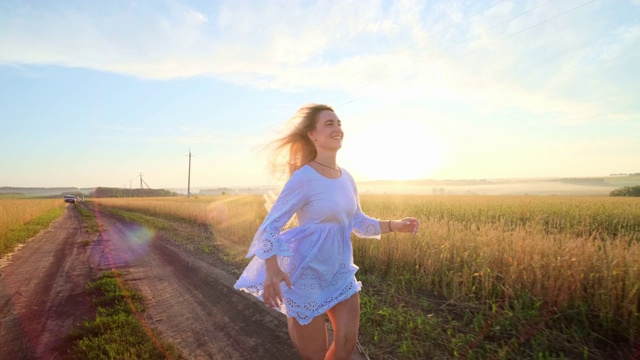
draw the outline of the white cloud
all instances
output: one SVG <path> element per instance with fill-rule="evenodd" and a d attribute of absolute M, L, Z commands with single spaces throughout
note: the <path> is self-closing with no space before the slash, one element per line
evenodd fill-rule
<path fill-rule="evenodd" d="M 622 118 L 634 118 L 632 110 L 610 108 L 612 103 L 628 104 L 621 94 L 638 92 L 638 85 L 628 84 L 616 88 L 602 71 L 603 65 L 616 69 L 627 50 L 639 47 L 640 27 L 601 17 L 605 5 L 594 3 L 580 7 L 585 1 L 549 2 L 542 0 L 531 4 L 505 2 L 489 8 L 476 2 L 465 4 L 446 1 L 430 4 L 420 2 L 342 1 L 307 4 L 286 1 L 224 2 L 215 10 L 208 11 L 174 2 L 163 3 L 165 8 L 150 3 L 132 4 L 126 9 L 94 9 L 61 5 L 51 11 L 21 6 L 0 16 L 0 64 L 53 64 L 123 73 L 144 78 L 166 79 L 204 75 L 257 88 L 295 89 L 315 89 L 329 99 L 338 95 L 347 101 L 361 97 L 385 99 L 409 99 L 417 97 L 468 104 L 490 112 L 504 108 L 517 108 L 524 112 L 561 114 L 558 121 L 569 123 L 598 118 L 602 114 L 613 113 Z"/>
<path fill-rule="evenodd" d="M 194 10 L 188 9 L 183 11 L 183 13 L 187 21 L 187 22 L 196 24 L 198 25 L 203 24 L 208 22 L 208 17 L 200 12 Z"/>

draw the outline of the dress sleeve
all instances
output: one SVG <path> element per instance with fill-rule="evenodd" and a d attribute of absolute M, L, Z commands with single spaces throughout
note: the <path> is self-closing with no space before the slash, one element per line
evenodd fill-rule
<path fill-rule="evenodd" d="M 285 245 L 280 237 L 282 229 L 292 217 L 296 211 L 302 207 L 305 203 L 304 182 L 304 178 L 295 172 L 285 185 L 253 239 L 246 257 L 256 256 L 263 260 L 275 255 L 286 256 L 292 256 L 293 252 Z"/>
<path fill-rule="evenodd" d="M 381 230 L 380 225 L 378 220 L 370 217 L 363 213 L 361 209 L 359 197 L 355 181 L 352 181 L 352 184 L 357 207 L 352 221 L 352 232 L 357 236 L 361 238 L 370 238 L 381 239 Z"/>

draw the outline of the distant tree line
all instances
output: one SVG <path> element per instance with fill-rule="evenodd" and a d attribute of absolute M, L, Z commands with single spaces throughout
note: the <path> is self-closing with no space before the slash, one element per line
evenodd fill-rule
<path fill-rule="evenodd" d="M 0 193 L 7 194 L 24 195 L 29 196 L 48 197 L 52 197 L 54 198 L 60 195 L 69 194 L 83 193 L 85 194 L 94 189 L 90 188 L 82 188 L 82 189 L 75 187 L 53 187 L 49 188 L 39 187 L 11 187 L 5 186 L 0 188 Z"/>
<path fill-rule="evenodd" d="M 86 196 L 83 192 L 79 191 L 75 190 L 77 191 L 65 191 L 59 194 L 61 195 L 58 195 L 62 197 L 65 195 L 73 195 L 79 198 L 81 198 L 84 196 Z M 55 197 L 59 197 L 57 196 L 48 196 L 53 198 Z"/>
<path fill-rule="evenodd" d="M 607 183 L 604 178 L 564 178 L 560 179 L 561 184 L 562 183 L 578 185 L 601 186 L 611 186 L 611 184 Z"/>
<path fill-rule="evenodd" d="M 610 192 L 610 196 L 619 196 L 636 197 L 640 197 L 640 185 L 635 185 L 637 186 L 624 186 L 626 187 L 616 189 Z"/>
<path fill-rule="evenodd" d="M 199 189 L 199 195 L 205 196 L 210 195 L 228 195 L 249 194 L 264 194 L 271 190 L 271 188 L 239 188 L 235 189 L 223 187 L 219 188 L 205 189 Z"/>
<path fill-rule="evenodd" d="M 93 197 L 97 198 L 130 197 L 163 197 L 178 196 L 178 194 L 169 190 L 163 189 L 131 189 L 119 188 L 101 187 L 97 187 L 93 193 Z"/>

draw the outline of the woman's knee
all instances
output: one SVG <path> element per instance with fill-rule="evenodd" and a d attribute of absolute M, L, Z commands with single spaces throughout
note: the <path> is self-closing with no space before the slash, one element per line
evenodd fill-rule
<path fill-rule="evenodd" d="M 358 333 L 357 331 L 353 332 L 350 332 L 338 335 L 334 340 L 335 345 L 334 346 L 337 352 L 347 355 L 351 355 L 354 351 L 357 345 Z"/>

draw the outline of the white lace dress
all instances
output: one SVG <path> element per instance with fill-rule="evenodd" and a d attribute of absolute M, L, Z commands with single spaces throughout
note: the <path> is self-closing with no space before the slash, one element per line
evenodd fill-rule
<path fill-rule="evenodd" d="M 288 274 L 292 282 L 293 290 L 281 283 L 285 303 L 279 310 L 288 316 L 296 318 L 300 324 L 307 324 L 315 317 L 324 313 L 338 303 L 347 299 L 360 290 L 362 284 L 354 278 L 358 268 L 353 262 L 351 232 L 362 238 L 380 238 L 381 231 L 378 220 L 369 217 L 362 213 L 355 182 L 350 174 L 342 168 L 342 177 L 335 179 L 326 178 L 307 165 L 292 174 L 254 237 L 247 256 L 253 258 L 235 284 L 235 288 L 246 291 L 261 299 L 266 272 L 264 260 L 276 254 L 280 268 Z M 282 228 L 296 212 L 299 225 L 282 233 Z"/>

